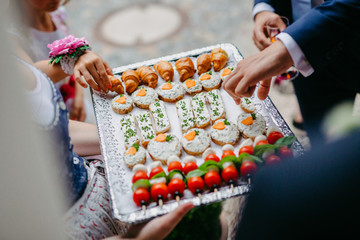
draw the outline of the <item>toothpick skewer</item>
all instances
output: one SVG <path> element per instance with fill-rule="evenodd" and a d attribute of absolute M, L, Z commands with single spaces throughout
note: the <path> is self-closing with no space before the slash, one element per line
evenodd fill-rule
<path fill-rule="evenodd" d="M 142 209 L 144 213 L 146 210 L 146 205 L 142 205 Z"/>
<path fill-rule="evenodd" d="M 176 200 L 178 204 L 180 200 L 180 196 L 178 195 L 176 195 Z"/>
<path fill-rule="evenodd" d="M 163 201 L 164 200 L 160 199 L 159 198 L 158 203 L 161 209 L 163 206 Z"/>

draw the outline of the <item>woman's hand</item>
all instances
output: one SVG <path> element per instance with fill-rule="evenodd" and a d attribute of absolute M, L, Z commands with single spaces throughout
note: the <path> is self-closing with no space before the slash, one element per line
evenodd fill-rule
<path fill-rule="evenodd" d="M 278 14 L 268 11 L 264 11 L 257 14 L 256 14 L 255 18 L 255 22 L 253 32 L 253 40 L 255 44 L 258 48 L 259 50 L 263 50 L 271 44 L 271 42 L 267 33 L 266 24 L 270 25 L 270 26 L 279 28 L 280 32 L 286 28 L 286 25 Z"/>
<path fill-rule="evenodd" d="M 82 55 L 80 56 L 76 63 L 74 67 L 74 76 L 76 80 L 82 87 L 87 88 L 88 84 L 92 88 L 98 91 L 102 90 L 107 93 L 111 87 L 110 81 L 108 78 L 108 74 L 112 75 L 112 70 L 108 64 L 99 56 L 95 53 L 91 51 L 87 51 Z M 85 79 L 86 83 L 82 80 L 82 76 Z"/>
<path fill-rule="evenodd" d="M 147 223 L 134 225 L 130 227 L 130 228 L 124 237 L 116 236 L 110 238 L 106 238 L 109 240 L 122 239 L 139 239 L 144 240 L 163 239 L 170 233 L 181 220 L 194 206 L 191 202 L 179 205 L 177 209 L 163 216 L 154 219 Z"/>

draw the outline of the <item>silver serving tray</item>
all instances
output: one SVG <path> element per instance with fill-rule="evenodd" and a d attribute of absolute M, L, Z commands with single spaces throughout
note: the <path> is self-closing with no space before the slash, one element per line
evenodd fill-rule
<path fill-rule="evenodd" d="M 196 206 L 213 203 L 237 196 L 248 194 L 250 189 L 247 183 L 239 180 L 238 185 L 232 189 L 228 186 L 224 186 L 219 189 L 217 193 L 211 192 L 204 192 L 200 198 L 193 195 L 187 190 L 178 204 L 174 199 L 166 201 L 162 207 L 157 206 L 154 202 L 149 205 L 145 211 L 135 205 L 132 200 L 131 181 L 133 173 L 126 165 L 122 159 L 125 149 L 122 135 L 120 129 L 120 120 L 122 116 L 113 112 L 111 108 L 111 100 L 116 94 L 112 93 L 106 94 L 102 92 L 91 91 L 92 98 L 94 107 L 102 153 L 105 164 L 105 172 L 107 176 L 113 214 L 114 218 L 127 223 L 139 223 L 167 213 L 177 208 L 178 205 L 187 202 L 191 202 Z M 113 69 L 114 75 L 119 75 L 127 69 L 133 69 L 145 65 L 152 66 L 161 60 L 169 61 L 174 65 L 176 60 L 183 57 L 191 57 L 196 67 L 196 57 L 204 53 L 210 53 L 213 48 L 220 47 L 228 53 L 229 57 L 228 65 L 235 66 L 243 58 L 240 52 L 233 44 L 226 43 L 210 46 L 146 61 L 119 67 Z M 267 125 L 277 125 L 285 136 L 289 136 L 294 135 L 285 121 L 278 111 L 269 97 L 265 101 L 261 101 L 255 98 L 257 109 L 265 118 Z M 221 93 L 224 101 L 228 119 L 235 123 L 238 113 L 242 111 L 222 88 Z M 165 103 L 171 123 L 172 121 L 170 132 L 175 134 L 179 137 L 182 135 L 176 119 L 175 104 Z M 301 154 L 305 151 L 298 140 L 293 145 L 293 149 L 296 155 Z M 221 147 L 212 143 L 212 147 L 217 151 L 217 155 L 221 157 Z M 179 76 L 174 68 L 175 75 L 173 80 L 179 82 Z M 152 162 L 151 158 L 147 156 L 147 166 Z M 239 142 L 235 147 L 235 152 L 239 150 Z M 158 86 L 164 82 L 159 76 L 159 81 Z M 198 165 L 202 164 L 200 157 L 198 159 Z M 132 113 L 140 110 L 135 107 Z M 195 74 L 194 79 L 199 75 Z M 188 154 L 183 152 L 183 156 Z"/>

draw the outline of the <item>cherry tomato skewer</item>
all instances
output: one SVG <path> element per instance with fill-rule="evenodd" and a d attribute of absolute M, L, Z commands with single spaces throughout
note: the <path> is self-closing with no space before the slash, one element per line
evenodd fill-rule
<path fill-rule="evenodd" d="M 146 172 L 144 171 L 138 171 L 133 175 L 132 182 L 133 183 L 134 183 L 139 180 L 142 179 L 149 179 L 149 177 L 148 177 Z"/>
<path fill-rule="evenodd" d="M 212 160 L 218 162 L 221 160 L 219 158 L 216 154 L 212 153 L 210 154 L 205 158 L 205 162 L 209 160 Z"/>
<path fill-rule="evenodd" d="M 158 202 L 159 206 L 162 207 L 163 205 L 163 200 L 165 200 L 167 199 L 168 191 L 168 187 L 163 183 L 155 183 L 151 188 L 151 195 L 154 200 Z"/>
<path fill-rule="evenodd" d="M 149 175 L 149 179 L 150 179 L 154 176 L 164 171 L 162 167 L 156 167 L 152 169 Z"/>
<path fill-rule="evenodd" d="M 168 185 L 168 189 L 171 195 L 175 197 L 177 202 L 181 201 L 180 200 L 180 197 L 184 195 L 183 194 L 185 189 L 185 182 L 184 184 L 183 180 L 175 178 L 170 181 Z"/>
<path fill-rule="evenodd" d="M 204 181 L 201 177 L 197 176 L 190 178 L 187 183 L 188 184 L 188 188 L 193 194 L 197 194 L 201 202 L 201 192 L 203 191 L 204 185 Z"/>
<path fill-rule="evenodd" d="M 235 185 L 239 176 L 238 172 L 234 166 L 229 166 L 225 168 L 224 168 L 222 172 L 221 171 L 221 176 L 225 183 L 230 184 L 232 192 L 234 189 L 234 183 Z"/>
<path fill-rule="evenodd" d="M 178 170 L 182 172 L 183 172 L 183 168 L 180 162 L 176 161 L 173 161 L 169 163 L 168 166 L 168 172 L 170 172 L 172 170 Z"/>
<path fill-rule="evenodd" d="M 187 162 L 184 166 L 183 171 L 186 176 L 187 174 L 187 173 L 198 168 L 197 164 L 193 162 Z"/>
<path fill-rule="evenodd" d="M 143 211 L 147 210 L 146 209 L 146 205 L 149 203 L 150 195 L 148 190 L 144 188 L 139 188 L 135 190 L 133 194 L 133 199 L 136 204 L 137 205 L 142 207 Z"/>
<path fill-rule="evenodd" d="M 209 188 L 214 190 L 214 192 L 218 192 L 217 191 L 221 183 L 221 179 L 219 174 L 215 171 L 210 171 L 205 174 L 204 179 L 205 183 Z"/>

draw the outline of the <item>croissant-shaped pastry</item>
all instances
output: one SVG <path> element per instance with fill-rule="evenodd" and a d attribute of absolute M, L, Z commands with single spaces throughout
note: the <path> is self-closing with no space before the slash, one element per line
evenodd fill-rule
<path fill-rule="evenodd" d="M 180 58 L 180 59 L 176 61 L 176 69 L 179 73 L 180 77 L 180 81 L 184 81 L 190 78 L 194 75 L 195 71 L 194 65 L 192 61 L 189 57 L 183 57 L 185 58 Z"/>
<path fill-rule="evenodd" d="M 205 53 L 205 54 L 200 55 L 197 59 L 197 65 L 198 75 L 202 75 L 201 74 L 206 72 L 210 70 L 211 68 L 211 60 L 210 55 Z"/>
<path fill-rule="evenodd" d="M 124 94 L 124 88 L 122 83 L 121 80 L 112 75 L 108 75 L 108 77 L 110 81 L 112 86 L 110 90 L 115 92 L 119 94 Z"/>
<path fill-rule="evenodd" d="M 223 49 L 219 48 L 216 48 L 211 51 L 211 60 L 213 64 L 213 67 L 216 72 L 221 70 L 226 64 L 228 60 L 228 54 Z"/>
<path fill-rule="evenodd" d="M 169 62 L 165 61 L 161 61 L 154 65 L 154 68 L 162 78 L 166 81 L 171 81 L 173 80 L 174 72 L 172 65 Z"/>
<path fill-rule="evenodd" d="M 128 70 L 124 71 L 121 77 L 125 84 L 125 88 L 126 92 L 130 94 L 136 90 L 140 82 L 139 76 L 137 72 L 133 70 Z"/>
<path fill-rule="evenodd" d="M 138 68 L 137 68 L 136 72 L 137 72 L 140 78 L 141 82 L 146 83 L 149 87 L 154 88 L 156 87 L 158 80 L 158 76 L 150 67 L 146 66 L 142 66 Z"/>

